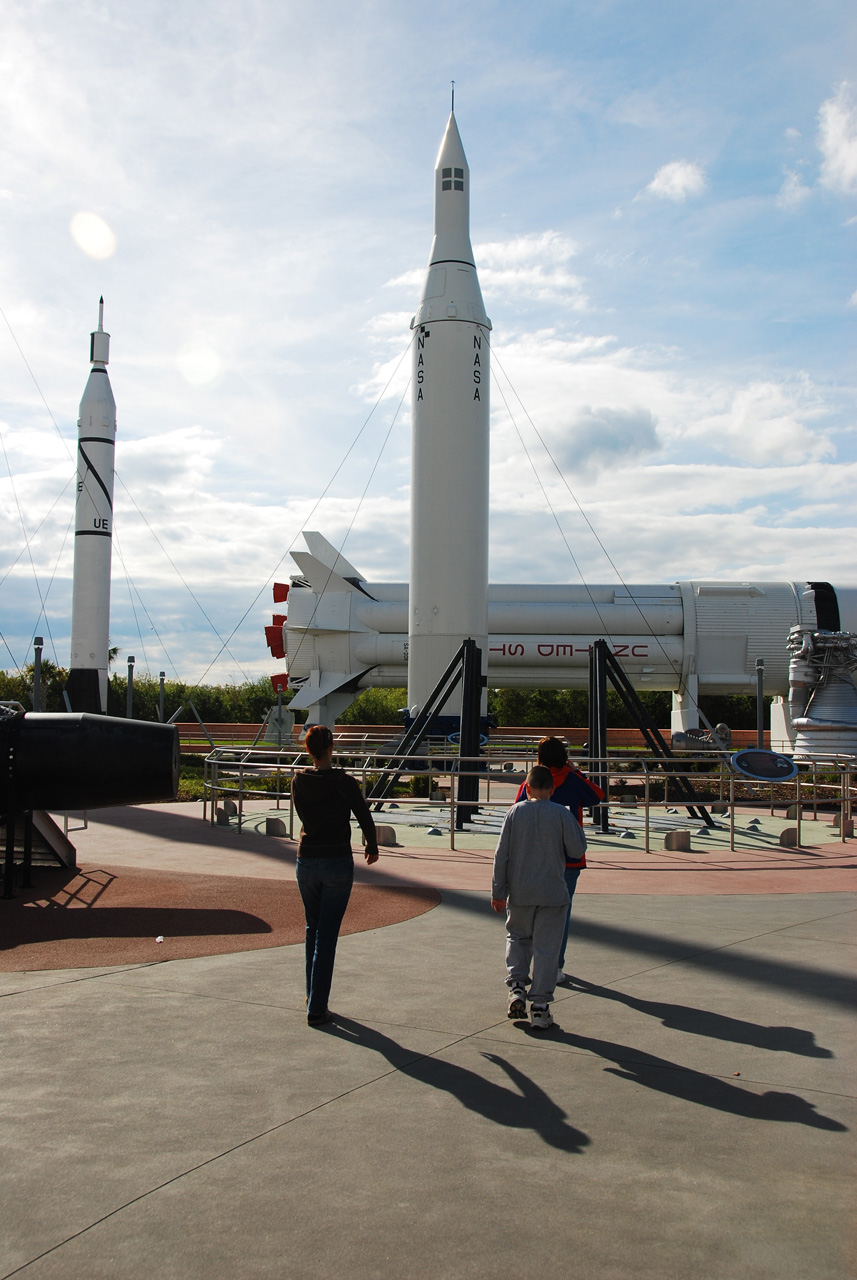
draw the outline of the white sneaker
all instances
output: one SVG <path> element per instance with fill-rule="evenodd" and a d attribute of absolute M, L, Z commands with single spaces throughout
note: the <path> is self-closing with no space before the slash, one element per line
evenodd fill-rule
<path fill-rule="evenodd" d="M 509 992 L 509 1001 L 507 1015 L 509 1019 L 522 1019 L 526 1017 L 526 989 L 523 987 L 512 987 Z"/>
<path fill-rule="evenodd" d="M 553 1025 L 553 1019 L 548 1005 L 530 1005 L 530 1017 L 532 1028 L 547 1029 Z"/>

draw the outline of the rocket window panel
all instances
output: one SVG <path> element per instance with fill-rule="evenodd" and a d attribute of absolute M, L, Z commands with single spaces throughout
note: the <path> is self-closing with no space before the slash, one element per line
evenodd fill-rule
<path fill-rule="evenodd" d="M 452 189 L 452 180 L 442 180 L 442 190 L 447 191 Z"/>
<path fill-rule="evenodd" d="M 454 189 L 462 191 L 464 190 L 464 185 L 463 181 L 455 180 L 454 183 Z"/>
<path fill-rule="evenodd" d="M 442 170 L 442 175 L 441 175 L 443 179 L 452 179 L 452 171 L 451 167 L 444 167 Z"/>
<path fill-rule="evenodd" d="M 464 175 L 464 172 L 462 168 L 457 168 L 457 166 L 454 170 L 454 178 L 459 179 L 463 179 Z"/>

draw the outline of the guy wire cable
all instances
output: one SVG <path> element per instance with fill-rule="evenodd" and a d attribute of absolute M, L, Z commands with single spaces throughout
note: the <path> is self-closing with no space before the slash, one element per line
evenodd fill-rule
<path fill-rule="evenodd" d="M 669 668 L 680 683 L 681 673 L 656 634 L 635 597 L 631 596 L 625 581 L 575 494 L 524 404 L 510 377 L 492 347 L 492 366 L 496 362 L 536 436 L 586 524 L 622 586 L 628 595 L 629 602 L 637 609 L 645 629 L 657 646 Z M 710 721 L 700 706 L 698 700 L 689 689 L 685 689 L 686 695 L 708 729 L 713 732 Z M 580 574 L 582 584 L 590 596 L 590 600 L 604 628 L 604 623 L 589 590 L 588 585 Z M 572 555 L 572 560 L 579 575 L 580 571 Z M 502 390 L 497 381 L 496 385 L 502 397 Z M 605 627 L 605 635 L 610 633 Z"/>
<path fill-rule="evenodd" d="M 301 518 L 300 524 L 303 528 L 312 519 L 361 437 L 398 372 L 415 339 L 416 333 L 413 333 L 385 385 L 320 495 L 307 515 Z M 299 535 L 298 530 L 288 544 L 286 548 L 228 637 L 227 642 L 231 641 L 293 548 Z M 212 660 L 200 679 L 204 677 L 220 657 L 221 649 Z"/>
<path fill-rule="evenodd" d="M 49 597 L 65 547 L 74 518 L 74 511 L 67 524 L 65 532 L 55 561 L 54 566 L 45 594 L 45 606 Z M 49 629 L 50 624 L 45 610 L 40 614 L 35 627 L 31 634 L 30 648 L 33 647 L 36 632 L 39 626 L 39 622 L 42 616 L 44 616 L 46 627 Z"/>
<path fill-rule="evenodd" d="M 244 678 L 248 679 L 247 673 L 243 669 L 238 661 L 228 648 L 228 640 L 224 641 L 217 628 L 211 619 L 200 601 L 180 571 L 131 493 L 124 481 L 117 473 L 117 478 L 137 513 L 144 523 L 173 569 L 195 603 L 222 646 L 220 652 L 226 651 Z"/>
<path fill-rule="evenodd" d="M 45 610 L 45 602 L 35 565 L 30 541 L 28 537 L 14 479 L 9 461 L 4 438 L 0 434 L 0 442 L 2 446 L 10 481 L 13 496 L 26 546 L 41 607 L 41 615 L 45 615 L 45 623 L 55 661 L 58 666 L 57 652 Z"/>
<path fill-rule="evenodd" d="M 63 497 L 66 490 L 72 482 L 72 477 L 69 477 L 60 492 L 31 535 L 28 540 L 8 566 L 0 579 L 1 586 L 4 582 L 28 548 L 29 544 L 35 540 L 48 518 Z"/>
<path fill-rule="evenodd" d="M 345 545 L 352 530 L 380 461 L 411 384 L 409 379 L 389 426 L 385 437 L 359 500 L 350 524 L 337 550 L 337 555 L 342 554 Z M 320 594 L 318 592 L 316 603 L 309 621 L 303 635 L 299 641 L 295 654 L 295 658 L 299 654 L 307 632 L 311 626 L 334 571 L 331 567 Z"/>
<path fill-rule="evenodd" d="M 114 528 L 113 535 L 118 557 L 122 565 L 132 610 L 145 666 L 148 671 L 149 663 L 141 628 L 134 601 L 130 575 Z"/>

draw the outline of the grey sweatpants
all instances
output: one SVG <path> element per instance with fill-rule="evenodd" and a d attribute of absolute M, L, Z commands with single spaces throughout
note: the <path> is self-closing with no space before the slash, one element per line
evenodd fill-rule
<path fill-rule="evenodd" d="M 507 986 L 530 986 L 528 999 L 534 1004 L 546 1004 L 552 1001 L 558 972 L 558 958 L 564 935 L 567 904 L 556 906 L 507 906 L 506 923 L 507 938 L 506 943 Z M 529 977 L 532 963 L 532 983 Z"/>

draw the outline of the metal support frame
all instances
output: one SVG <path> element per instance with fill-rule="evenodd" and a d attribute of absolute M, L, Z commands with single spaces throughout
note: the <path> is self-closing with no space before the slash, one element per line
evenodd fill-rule
<path fill-rule="evenodd" d="M 590 768 L 590 778 L 604 793 L 604 803 L 598 806 L 596 825 L 603 834 L 609 831 L 609 772 L 604 772 L 607 768 L 606 700 L 607 690 L 607 670 L 603 655 L 607 651 L 605 641 L 597 641 L 590 651 L 589 694 L 589 749 L 590 761 L 596 761 L 594 769 Z"/>
<path fill-rule="evenodd" d="M 699 802 L 691 784 L 681 773 L 681 765 L 643 705 L 622 667 L 604 639 L 594 642 L 590 655 L 590 757 L 604 762 L 605 769 L 607 760 L 606 737 L 606 682 L 608 678 L 642 734 L 650 752 L 661 759 L 664 772 L 674 778 L 675 788 L 682 803 L 692 818 L 703 821 L 707 827 L 715 827 L 714 819 Z M 597 718 L 598 741 L 598 757 L 592 750 L 593 727 Z M 606 804 L 602 810 L 602 832 L 608 831 Z M 603 790 L 608 794 L 609 770 L 604 776 Z M 593 706 L 597 709 L 594 717 Z"/>
<path fill-rule="evenodd" d="M 481 652 L 473 639 L 466 639 L 462 646 L 462 700 L 459 742 L 459 775 L 457 793 L 458 804 L 454 828 L 462 830 L 465 824 L 471 821 L 478 808 L 479 790 L 479 777 L 475 769 L 476 760 L 480 753 L 480 713 L 482 689 L 486 683 L 481 671 Z"/>
<path fill-rule="evenodd" d="M 400 738 L 395 753 L 381 766 L 390 771 L 380 778 L 366 800 L 379 812 L 402 775 L 410 770 L 418 745 L 431 728 L 433 722 L 463 677 L 467 682 L 463 691 L 459 759 L 467 755 L 472 759 L 480 755 L 479 726 L 479 711 L 484 680 L 481 674 L 481 652 L 472 639 L 464 641 L 443 673 L 420 711 Z M 459 778 L 459 801 L 464 797 L 469 803 L 478 798 L 478 778 L 463 778 Z M 476 783 L 475 796 L 472 789 L 461 792 L 462 783 Z"/>

